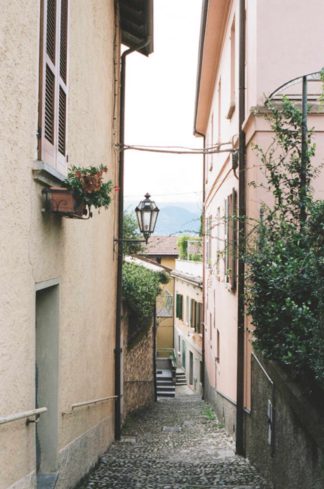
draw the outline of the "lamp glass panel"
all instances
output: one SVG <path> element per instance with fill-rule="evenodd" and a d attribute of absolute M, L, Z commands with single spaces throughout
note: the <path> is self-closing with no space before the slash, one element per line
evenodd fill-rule
<path fill-rule="evenodd" d="M 158 209 L 153 209 L 151 215 L 151 221 L 150 230 L 153 234 L 155 228 L 158 215 L 159 211 Z"/>
<path fill-rule="evenodd" d="M 143 231 L 150 231 L 151 215 L 151 210 L 149 207 L 145 209 L 143 209 L 142 214 Z"/>

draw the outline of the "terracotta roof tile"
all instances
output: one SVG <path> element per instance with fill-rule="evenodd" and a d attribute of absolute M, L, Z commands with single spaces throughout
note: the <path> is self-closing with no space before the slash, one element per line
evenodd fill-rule
<path fill-rule="evenodd" d="M 150 256 L 150 255 L 159 256 L 173 256 L 178 257 L 179 253 L 177 245 L 177 236 L 151 236 L 148 243 L 144 248 L 144 249 L 140 254 Z"/>

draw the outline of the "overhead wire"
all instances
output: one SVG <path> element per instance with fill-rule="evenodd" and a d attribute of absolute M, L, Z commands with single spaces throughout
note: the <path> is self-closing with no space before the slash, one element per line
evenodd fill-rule
<path fill-rule="evenodd" d="M 136 151 L 149 152 L 159 153 L 174 154 L 188 154 L 205 155 L 219 153 L 230 153 L 235 151 L 233 145 L 231 141 L 227 142 L 221 143 L 205 148 L 196 148 L 180 146 L 158 146 L 136 145 L 130 145 L 126 144 L 122 145 L 115 145 L 115 148 L 120 151 L 132 150 Z M 226 148 L 222 149 L 223 146 L 230 146 L 230 148 Z"/>

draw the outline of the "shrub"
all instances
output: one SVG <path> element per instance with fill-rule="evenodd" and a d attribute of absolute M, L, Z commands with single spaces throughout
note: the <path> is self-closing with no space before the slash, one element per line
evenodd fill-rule
<path fill-rule="evenodd" d="M 274 197 L 274 204 L 272 208 L 263 206 L 261 216 L 253 240 L 249 244 L 245 258 L 247 265 L 247 282 L 246 295 L 247 311 L 251 316 L 254 327 L 255 347 L 263 353 L 265 357 L 289 365 L 298 374 L 307 372 L 324 387 L 324 245 L 324 202 L 313 201 L 310 186 L 314 172 L 310 160 L 315 153 L 309 134 L 306 160 L 302 166 L 300 145 L 301 137 L 301 113 L 289 100 L 284 99 L 281 109 L 270 105 L 270 117 L 275 136 L 274 144 L 268 152 L 256 147 L 264 167 L 268 186 Z M 306 178 L 301 174 L 306 171 Z"/>
<path fill-rule="evenodd" d="M 130 263 L 124 262 L 123 267 L 123 276 L 122 280 L 123 294 L 123 298 L 127 307 L 129 328 L 128 333 L 128 343 L 129 347 L 133 346 L 148 330 L 152 323 L 153 311 L 157 296 L 160 291 L 160 282 L 165 283 L 166 278 L 164 273 L 159 273 L 151 271 L 141 266 Z"/>

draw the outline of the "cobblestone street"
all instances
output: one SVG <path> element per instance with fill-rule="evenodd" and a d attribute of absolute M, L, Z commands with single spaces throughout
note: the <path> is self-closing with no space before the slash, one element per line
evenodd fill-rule
<path fill-rule="evenodd" d="M 122 440 L 114 443 L 101 459 L 99 464 L 77 489 L 115 488 L 122 489 L 261 489 L 269 489 L 268 485 L 259 477 L 253 467 L 245 459 L 235 455 L 233 442 L 219 424 L 209 406 L 196 396 L 186 394 L 186 389 L 177 388 L 176 398 L 159 400 L 152 408 L 140 411 L 128 418 L 122 434 Z"/>

